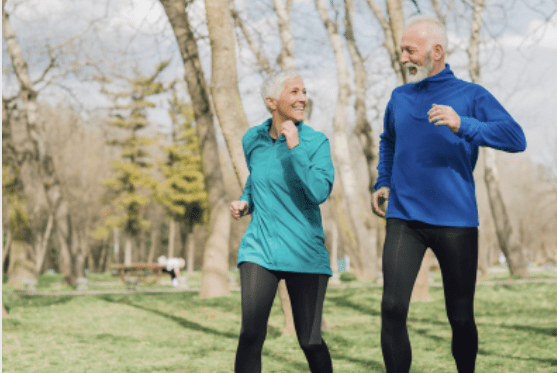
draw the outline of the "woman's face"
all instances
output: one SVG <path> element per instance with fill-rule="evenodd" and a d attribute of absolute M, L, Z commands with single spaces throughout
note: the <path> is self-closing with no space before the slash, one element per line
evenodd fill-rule
<path fill-rule="evenodd" d="M 285 120 L 289 119 L 295 122 L 299 122 L 303 120 L 304 116 L 304 110 L 307 103 L 306 91 L 303 82 L 302 78 L 291 78 L 285 82 L 283 90 L 279 96 L 278 100 L 275 101 L 278 115 Z"/>

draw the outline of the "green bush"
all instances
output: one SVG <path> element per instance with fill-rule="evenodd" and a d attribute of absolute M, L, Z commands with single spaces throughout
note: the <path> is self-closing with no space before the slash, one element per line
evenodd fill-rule
<path fill-rule="evenodd" d="M 341 272 L 340 276 L 340 280 L 343 282 L 349 282 L 356 281 L 357 279 L 353 272 Z"/>

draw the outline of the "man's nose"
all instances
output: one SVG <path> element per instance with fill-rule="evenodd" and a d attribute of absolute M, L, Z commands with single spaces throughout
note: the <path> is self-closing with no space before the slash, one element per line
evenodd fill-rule
<path fill-rule="evenodd" d="M 400 63 L 403 64 L 407 62 L 409 62 L 408 55 L 409 54 L 405 51 L 401 51 L 400 58 Z"/>

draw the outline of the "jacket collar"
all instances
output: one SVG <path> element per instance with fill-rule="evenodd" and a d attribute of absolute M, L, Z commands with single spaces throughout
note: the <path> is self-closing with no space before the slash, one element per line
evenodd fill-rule
<path fill-rule="evenodd" d="M 444 69 L 438 73 L 432 76 L 426 78 L 418 83 L 408 83 L 413 85 L 419 89 L 427 88 L 428 86 L 432 84 L 444 82 L 448 80 L 456 79 L 456 78 L 448 63 L 446 63 Z"/>
<path fill-rule="evenodd" d="M 258 129 L 259 134 L 264 135 L 268 135 L 268 132 L 272 124 L 272 118 L 269 118 L 259 126 L 259 131 Z M 299 133 L 303 131 L 304 125 L 303 121 L 296 123 L 295 124 Z"/>

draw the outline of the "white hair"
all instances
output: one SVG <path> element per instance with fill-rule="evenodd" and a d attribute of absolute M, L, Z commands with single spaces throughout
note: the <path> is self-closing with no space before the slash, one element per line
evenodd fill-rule
<path fill-rule="evenodd" d="M 292 70 L 281 70 L 270 74 L 266 77 L 261 85 L 260 89 L 262 98 L 268 111 L 271 112 L 265 101 L 267 97 L 278 99 L 281 93 L 284 88 L 286 81 L 293 78 L 302 78 L 296 71 Z"/>
<path fill-rule="evenodd" d="M 432 49 L 433 43 L 438 42 L 446 53 L 448 46 L 448 40 L 446 30 L 444 25 L 436 18 L 431 16 L 423 15 L 418 15 L 410 17 L 407 21 L 407 25 L 406 29 L 410 28 L 413 25 L 419 23 L 428 23 L 430 27 L 429 26 L 428 30 L 433 37 L 431 40 L 431 44 L 428 49 Z"/>

